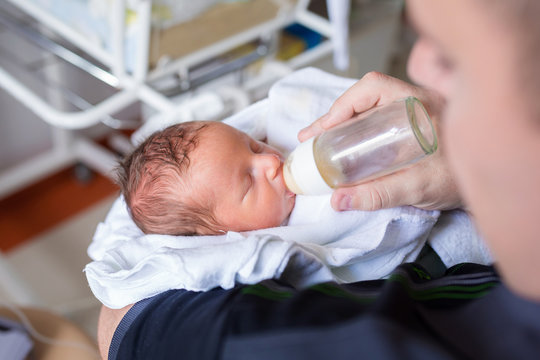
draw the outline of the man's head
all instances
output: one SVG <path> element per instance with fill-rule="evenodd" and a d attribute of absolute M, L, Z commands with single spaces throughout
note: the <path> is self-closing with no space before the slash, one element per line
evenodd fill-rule
<path fill-rule="evenodd" d="M 538 243 L 540 203 L 540 103 L 537 99 L 540 94 L 540 73 L 537 67 L 540 39 L 540 26 L 537 19 L 540 14 L 540 2 L 533 0 L 506 1 L 500 0 L 439 0 L 429 1 L 409 0 L 408 5 L 411 18 L 419 33 L 419 38 L 409 61 L 409 74 L 412 79 L 422 85 L 436 90 L 445 96 L 447 104 L 442 123 L 442 142 L 467 203 L 496 256 L 500 261 L 503 274 L 509 278 L 510 284 L 524 293 L 540 292 L 540 286 L 533 290 L 525 275 L 531 272 L 530 263 L 538 263 L 531 256 L 537 257 L 540 250 Z"/>
<path fill-rule="evenodd" d="M 176 235 L 217 234 L 227 231 L 244 231 L 267 227 L 279 226 L 289 215 L 294 205 L 294 196 L 285 187 L 282 176 L 282 157 L 276 150 L 227 125 L 216 122 L 190 122 L 175 125 L 153 135 L 137 148 L 123 163 L 119 172 L 119 181 L 134 221 L 144 232 Z"/>

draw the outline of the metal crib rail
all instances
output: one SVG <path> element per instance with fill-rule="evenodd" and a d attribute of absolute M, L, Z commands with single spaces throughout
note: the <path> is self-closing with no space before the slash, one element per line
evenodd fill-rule
<path fill-rule="evenodd" d="M 265 48 L 268 35 L 295 21 L 299 22 L 331 38 L 331 28 L 328 21 L 308 11 L 309 0 L 300 0 L 294 9 L 289 8 L 274 19 L 213 44 L 149 72 L 148 51 L 149 45 L 151 0 L 135 1 L 143 30 L 134 55 L 136 59 L 133 72 L 127 72 L 124 66 L 123 44 L 125 39 L 124 19 L 126 0 L 113 1 L 113 18 L 117 20 L 111 26 L 112 51 L 108 52 L 94 44 L 28 0 L 6 0 L 0 4 L 2 9 L 9 5 L 49 30 L 45 36 L 31 26 L 23 26 L 8 15 L 0 14 L 0 25 L 25 37 L 54 56 L 80 69 L 119 91 L 94 105 L 67 91 L 59 91 L 81 111 L 63 111 L 57 109 L 14 76 L 4 67 L 0 66 L 0 86 L 40 118 L 52 126 L 54 149 L 12 169 L 4 170 L 0 175 L 0 197 L 17 189 L 36 178 L 75 161 L 81 161 L 102 173 L 109 174 L 116 159 L 116 155 L 105 151 L 87 139 L 75 135 L 71 130 L 89 128 L 102 122 L 114 128 L 117 121 L 112 115 L 134 103 L 140 102 L 155 110 L 157 118 L 187 121 L 192 119 L 194 106 L 187 101 L 178 103 L 166 96 L 171 94 L 153 88 L 151 82 L 166 76 L 176 76 L 182 81 L 186 81 L 190 90 L 228 72 L 234 72 L 259 58 L 270 54 L 260 49 Z M 265 68 L 270 70 L 256 77 L 228 87 L 226 91 L 215 90 L 226 101 L 233 99 L 236 111 L 254 99 L 247 94 L 266 88 L 285 73 L 326 55 L 333 50 L 329 40 L 275 67 L 270 61 Z M 222 68 L 210 68 L 196 67 L 216 56 L 248 42 L 257 40 L 263 45 L 250 54 L 223 64 Z M 50 32 L 56 35 L 52 38 L 48 36 Z M 63 46 L 66 40 L 70 46 Z M 63 40 L 56 42 L 57 37 Z"/>
<path fill-rule="evenodd" d="M 309 0 L 299 0 L 294 9 L 282 9 L 277 17 L 271 20 L 175 60 L 168 64 L 148 72 L 148 54 L 150 31 L 151 0 L 141 0 L 134 2 L 141 22 L 135 57 L 135 70 L 131 73 L 125 71 L 123 45 L 125 40 L 124 17 L 126 6 L 126 0 L 114 1 L 111 27 L 112 51 L 108 52 L 96 44 L 91 43 L 81 35 L 29 0 L 9 0 L 7 1 L 36 19 L 61 37 L 66 39 L 105 66 L 108 70 L 99 66 L 27 27 L 21 26 L 5 16 L 0 19 L 1 23 L 16 31 L 48 51 L 111 86 L 120 89 L 118 93 L 103 101 L 79 112 L 63 112 L 52 107 L 6 71 L 0 67 L 0 86 L 49 124 L 57 127 L 69 129 L 82 129 L 95 125 L 104 120 L 110 119 L 110 115 L 137 101 L 141 101 L 160 112 L 177 112 L 175 104 L 165 95 L 148 84 L 167 76 L 179 75 L 182 85 L 188 84 L 190 89 L 227 72 L 238 70 L 261 56 L 266 56 L 267 52 L 260 53 L 259 49 L 250 55 L 224 64 L 221 69 L 212 69 L 207 73 L 196 73 L 197 65 L 242 44 L 259 39 L 265 44 L 265 37 L 295 21 L 315 30 L 331 39 L 332 29 L 328 20 L 314 14 L 308 10 Z M 302 66 L 307 61 L 325 55 L 332 50 L 327 41 L 317 49 L 300 55 L 289 62 L 292 68 Z"/>

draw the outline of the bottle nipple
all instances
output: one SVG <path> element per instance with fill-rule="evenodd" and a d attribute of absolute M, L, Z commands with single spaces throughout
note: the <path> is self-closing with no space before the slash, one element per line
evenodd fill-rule
<path fill-rule="evenodd" d="M 287 158 L 284 164 L 283 169 L 283 175 L 286 187 L 292 192 L 296 194 L 302 195 L 303 193 L 301 189 L 297 184 L 294 179 L 291 168 L 293 158 L 292 154 L 287 157 Z"/>
<path fill-rule="evenodd" d="M 316 164 L 313 152 L 314 150 L 314 137 L 298 145 L 296 149 L 288 156 L 283 169 L 284 180 L 289 190 L 297 194 L 304 195 L 321 195 L 331 193 L 333 190 L 323 179 Z"/>

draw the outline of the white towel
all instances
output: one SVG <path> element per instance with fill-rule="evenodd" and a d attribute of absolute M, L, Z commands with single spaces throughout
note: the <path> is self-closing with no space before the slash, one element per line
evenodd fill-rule
<path fill-rule="evenodd" d="M 197 291 L 207 290 L 216 287 L 231 288 L 237 283 L 255 283 L 264 279 L 279 277 L 288 266 L 289 281 L 300 287 L 323 281 L 335 280 L 341 282 L 381 278 L 389 273 L 402 262 L 414 260 L 425 241 L 436 219 L 434 212 L 426 212 L 410 207 L 402 209 L 390 209 L 375 213 L 359 212 L 337 213 L 325 206 L 321 206 L 322 199 L 305 199 L 300 202 L 304 212 L 309 209 L 315 222 L 311 221 L 304 215 L 298 224 L 243 233 L 230 232 L 221 236 L 196 236 L 192 237 L 157 235 L 145 235 L 130 221 L 123 198 L 118 198 L 104 222 L 99 225 L 88 251 L 93 260 L 85 269 L 89 284 L 96 297 L 108 307 L 118 308 L 167 290 L 180 288 Z"/>
<path fill-rule="evenodd" d="M 424 211 L 409 206 L 372 212 L 353 211 L 338 213 L 330 208 L 329 195 L 318 197 L 298 196 L 295 207 L 286 226 L 243 233 L 230 232 L 219 236 L 189 236 L 144 235 L 130 219 L 122 197 L 116 201 L 104 222 L 99 224 L 88 252 L 93 261 L 85 267 L 87 279 L 94 294 L 102 303 L 111 308 L 119 308 L 170 289 L 184 289 L 202 291 L 216 287 L 231 288 L 237 283 L 255 283 L 264 279 L 283 276 L 298 287 L 331 280 L 346 282 L 381 278 L 387 275 L 400 263 L 414 260 L 430 234 L 439 216 L 438 211 Z M 309 67 L 290 75 L 273 85 L 268 98 L 229 118 L 226 122 L 243 130 L 258 138 L 267 137 L 269 143 L 285 151 L 291 151 L 298 142 L 296 135 L 298 130 L 326 112 L 333 101 L 351 85 L 355 80 L 340 78 Z M 451 228 L 460 231 L 458 223 Z"/>
<path fill-rule="evenodd" d="M 442 260 L 446 267 L 450 267 L 463 262 L 469 262 L 481 264 L 491 264 L 494 260 L 493 256 L 475 227 L 470 217 L 462 210 L 455 210 L 442 212 L 440 217 L 430 235 L 429 240 L 430 245 Z"/>

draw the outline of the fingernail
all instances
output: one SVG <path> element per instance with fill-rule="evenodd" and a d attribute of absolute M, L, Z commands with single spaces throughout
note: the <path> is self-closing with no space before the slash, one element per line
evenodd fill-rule
<path fill-rule="evenodd" d="M 338 207 L 340 211 L 347 210 L 351 210 L 352 208 L 352 200 L 351 196 L 347 195 L 345 195 L 339 200 L 338 205 Z"/>

